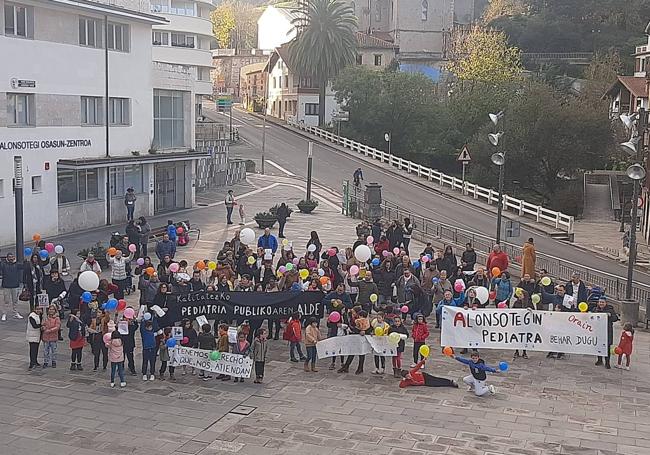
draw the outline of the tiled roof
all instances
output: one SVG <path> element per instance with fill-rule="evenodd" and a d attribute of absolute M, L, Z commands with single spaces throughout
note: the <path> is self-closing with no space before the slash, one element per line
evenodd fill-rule
<path fill-rule="evenodd" d="M 394 44 L 386 40 L 373 35 L 369 35 L 361 32 L 356 32 L 356 37 L 359 48 L 384 48 L 393 49 L 399 47 Z"/>
<path fill-rule="evenodd" d="M 606 94 L 610 94 L 620 85 L 624 86 L 632 95 L 638 98 L 647 98 L 648 94 L 646 84 L 646 78 L 641 77 L 627 76 L 617 76 L 617 81 L 607 90 Z"/>

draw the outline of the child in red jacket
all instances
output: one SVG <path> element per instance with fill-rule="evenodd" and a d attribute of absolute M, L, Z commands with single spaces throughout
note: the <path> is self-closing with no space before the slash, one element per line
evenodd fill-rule
<path fill-rule="evenodd" d="M 631 323 L 626 323 L 623 328 L 623 330 L 618 346 L 615 351 L 618 355 L 618 359 L 617 363 L 616 368 L 622 368 L 622 363 L 623 355 L 625 355 L 626 360 L 626 364 L 625 369 L 630 371 L 630 360 L 632 352 L 633 344 L 634 333 L 634 329 Z"/>
<path fill-rule="evenodd" d="M 282 338 L 290 343 L 290 361 L 295 362 L 304 361 L 307 359 L 303 354 L 301 346 L 302 335 L 300 319 L 300 314 L 296 312 L 292 314 L 292 315 L 286 327 Z M 296 359 L 294 350 L 297 350 L 300 360 Z"/>
<path fill-rule="evenodd" d="M 410 386 L 448 387 L 458 388 L 458 385 L 455 381 L 444 378 L 436 377 L 420 371 L 426 360 L 423 359 L 415 365 L 410 371 L 406 370 L 401 370 L 401 375 L 402 379 L 399 384 L 400 389 Z"/>
<path fill-rule="evenodd" d="M 415 367 L 419 360 L 421 360 L 422 356 L 420 356 L 419 351 L 420 347 L 426 344 L 426 340 L 429 335 L 429 330 L 426 321 L 424 317 L 421 313 L 416 313 L 414 316 L 415 321 L 413 325 L 411 335 L 414 341 L 413 352 L 413 363 L 410 367 Z"/>

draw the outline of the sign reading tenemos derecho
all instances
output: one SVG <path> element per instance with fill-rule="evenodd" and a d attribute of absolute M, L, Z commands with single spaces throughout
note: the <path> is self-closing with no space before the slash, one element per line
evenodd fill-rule
<path fill-rule="evenodd" d="M 607 326 L 608 322 L 606 314 L 563 312 L 533 311 L 522 309 L 490 309 L 468 310 L 446 306 L 443 310 L 441 345 L 466 348 L 520 349 L 604 356 L 607 355 Z"/>
<path fill-rule="evenodd" d="M 170 361 L 170 365 L 175 367 L 184 365 L 218 374 L 222 374 L 235 377 L 248 378 L 250 377 L 253 365 L 253 360 L 249 357 L 237 354 L 227 353 L 221 353 L 219 360 L 211 360 L 210 355 L 211 351 L 178 346 L 173 348 L 169 349 Z"/>

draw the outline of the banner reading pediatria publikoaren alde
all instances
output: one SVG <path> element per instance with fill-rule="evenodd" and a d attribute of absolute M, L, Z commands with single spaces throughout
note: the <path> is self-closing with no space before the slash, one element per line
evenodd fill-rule
<path fill-rule="evenodd" d="M 522 309 L 489 309 L 467 310 L 460 308 L 445 306 L 442 315 L 441 345 L 466 348 L 519 349 L 592 355 L 607 355 L 607 314 L 588 313 L 533 311 Z"/>

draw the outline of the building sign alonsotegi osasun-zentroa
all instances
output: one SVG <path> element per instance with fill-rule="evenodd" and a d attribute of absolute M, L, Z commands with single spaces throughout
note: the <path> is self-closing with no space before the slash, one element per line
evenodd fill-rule
<path fill-rule="evenodd" d="M 55 139 L 53 140 L 31 140 L 9 141 L 0 141 L 0 150 L 31 150 L 40 149 L 63 148 L 69 148 L 92 147 L 91 139 Z"/>

